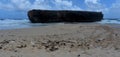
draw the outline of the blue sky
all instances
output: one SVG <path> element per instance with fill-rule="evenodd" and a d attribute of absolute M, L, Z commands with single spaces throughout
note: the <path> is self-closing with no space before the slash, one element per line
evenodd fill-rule
<path fill-rule="evenodd" d="M 102 11 L 104 14 L 104 18 L 120 18 L 120 10 L 119 12 L 120 8 L 120 0 L 0 0 L 0 18 L 27 18 L 27 11 L 33 9 L 41 9 L 56 10 L 82 10 L 86 11 L 84 10 L 89 11 Z"/>

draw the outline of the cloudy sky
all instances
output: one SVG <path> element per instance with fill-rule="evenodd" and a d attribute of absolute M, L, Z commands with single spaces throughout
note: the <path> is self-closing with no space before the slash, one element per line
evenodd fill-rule
<path fill-rule="evenodd" d="M 41 9 L 56 10 L 82 10 L 86 11 L 84 10 L 89 11 L 102 11 L 104 14 L 104 18 L 120 18 L 120 10 L 119 12 L 120 8 L 120 0 L 0 0 L 0 18 L 27 18 L 27 11 L 33 9 Z"/>

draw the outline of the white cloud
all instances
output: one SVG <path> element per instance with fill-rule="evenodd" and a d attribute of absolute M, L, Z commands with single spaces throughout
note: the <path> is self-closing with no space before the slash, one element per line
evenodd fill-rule
<path fill-rule="evenodd" d="M 1 8 L 0 9 L 4 9 L 8 8 L 14 10 L 24 10 L 37 9 L 59 9 L 57 10 L 64 9 L 68 9 L 75 10 L 73 9 L 80 10 L 81 8 L 75 5 L 73 5 L 72 1 L 64 0 L 36 0 L 31 3 L 30 0 L 9 0 L 11 1 L 7 4 L 0 3 Z M 47 3 L 47 1 L 51 1 L 52 3 L 53 4 L 55 5 L 51 5 L 50 3 Z"/>
<path fill-rule="evenodd" d="M 75 5 L 73 5 L 72 1 L 64 0 L 56 0 L 52 3 L 54 3 L 56 8 L 60 10 L 62 9 L 63 10 L 81 10 L 81 8 Z"/>
<path fill-rule="evenodd" d="M 98 0 L 85 0 L 85 3 L 89 3 L 88 2 L 96 4 L 100 1 Z"/>
<path fill-rule="evenodd" d="M 11 4 L 16 8 L 14 9 L 21 10 L 25 10 L 29 8 L 31 4 L 30 4 L 29 0 L 11 0 L 11 1 L 10 5 Z"/>
<path fill-rule="evenodd" d="M 0 9 L 7 10 L 16 10 L 23 11 L 27 11 L 31 9 L 51 9 L 56 10 L 54 9 L 61 10 L 82 10 L 84 9 L 81 9 L 81 7 L 73 3 L 73 0 L 33 0 L 32 2 L 29 0 L 9 0 L 9 2 L 5 3 L 4 3 L 0 1 Z M 102 0 L 84 0 L 84 2 L 86 5 L 84 6 L 86 6 L 84 10 L 94 11 L 102 11 L 105 15 L 119 17 L 120 15 L 120 10 L 119 12 L 120 8 L 120 0 L 115 0 L 116 2 L 110 5 L 112 6 L 108 7 L 107 8 L 106 4 L 102 4 L 101 1 Z"/>
<path fill-rule="evenodd" d="M 0 2 L 0 9 L 9 10 L 14 9 L 14 7 L 10 4 L 4 4 Z"/>
<path fill-rule="evenodd" d="M 61 0 L 55 0 L 55 3 L 59 5 L 64 5 L 70 7 L 73 5 L 72 2 L 73 1 Z"/>
<path fill-rule="evenodd" d="M 106 10 L 106 9 L 105 5 L 101 4 L 100 1 L 101 0 L 85 0 L 85 4 L 87 5 L 88 9 L 89 10 L 98 11 L 102 11 Z"/>
<path fill-rule="evenodd" d="M 120 0 L 116 0 L 116 2 L 112 4 L 112 8 L 120 8 Z"/>
<path fill-rule="evenodd" d="M 120 18 L 120 0 L 116 0 L 116 2 L 112 4 L 113 5 L 109 8 L 107 13 L 105 14 L 108 15 L 108 17 L 115 18 Z"/>
<path fill-rule="evenodd" d="M 45 0 L 36 0 L 33 2 L 34 3 L 30 5 L 29 9 L 51 9 L 51 6 L 48 4 L 47 4 Z"/>

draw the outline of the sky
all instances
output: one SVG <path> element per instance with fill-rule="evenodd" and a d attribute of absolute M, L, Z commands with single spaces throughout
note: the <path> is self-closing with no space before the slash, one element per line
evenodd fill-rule
<path fill-rule="evenodd" d="M 91 11 L 98 11 L 103 12 L 104 16 L 104 18 L 120 18 L 120 0 L 0 0 L 0 18 L 27 18 L 27 13 L 29 10 L 36 9 L 40 9 L 55 10 L 76 10 Z"/>

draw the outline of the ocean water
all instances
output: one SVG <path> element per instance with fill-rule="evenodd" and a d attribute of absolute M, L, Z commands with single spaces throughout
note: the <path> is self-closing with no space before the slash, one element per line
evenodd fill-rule
<path fill-rule="evenodd" d="M 33 23 L 35 24 L 31 23 L 30 22 L 28 19 L 0 19 L 0 30 L 10 29 L 14 29 L 25 28 L 33 27 L 42 26 L 54 25 L 59 24 L 64 24 L 62 23 L 43 23 L 45 24 L 41 23 Z M 109 19 L 111 18 L 107 18 L 99 22 L 95 22 L 95 23 L 108 24 L 120 24 L 120 19 L 113 18 Z"/>

